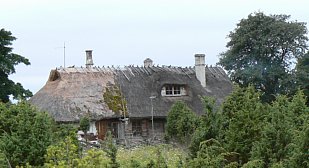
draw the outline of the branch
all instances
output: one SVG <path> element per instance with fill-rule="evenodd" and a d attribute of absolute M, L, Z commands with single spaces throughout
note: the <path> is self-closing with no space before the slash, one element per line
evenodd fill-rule
<path fill-rule="evenodd" d="M 13 168 L 12 167 L 10 163 L 5 154 L 4 154 L 8 164 L 9 168 Z"/>

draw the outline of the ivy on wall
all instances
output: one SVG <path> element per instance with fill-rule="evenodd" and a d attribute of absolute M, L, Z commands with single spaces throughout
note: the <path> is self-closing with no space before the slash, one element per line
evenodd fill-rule
<path fill-rule="evenodd" d="M 128 115 L 127 110 L 127 103 L 121 92 L 120 87 L 116 85 L 111 85 L 108 87 L 106 87 L 106 89 L 103 95 L 104 101 L 108 106 L 110 110 L 111 110 L 117 114 L 118 115 L 123 115 L 127 116 Z"/>

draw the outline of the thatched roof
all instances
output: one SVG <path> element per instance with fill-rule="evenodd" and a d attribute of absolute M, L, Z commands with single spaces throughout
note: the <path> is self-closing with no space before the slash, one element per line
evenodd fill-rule
<path fill-rule="evenodd" d="M 213 96 L 217 98 L 218 102 L 222 102 L 225 96 L 230 93 L 232 89 L 232 85 L 225 73 L 220 67 L 206 67 L 206 88 L 202 87 L 200 83 L 195 76 L 195 69 L 190 67 L 188 68 L 166 66 L 158 67 L 153 66 L 147 67 L 139 67 L 127 66 L 123 68 L 105 67 L 79 68 L 63 68 L 52 70 L 50 74 L 49 79 L 43 88 L 34 95 L 29 101 L 43 111 L 48 111 L 54 117 L 56 121 L 71 122 L 78 121 L 80 117 L 86 115 L 90 116 L 93 120 L 99 120 L 105 118 L 119 117 L 122 113 L 112 111 L 103 96 L 109 86 L 118 86 L 125 101 L 129 117 L 151 117 L 151 96 L 156 96 L 152 102 L 155 117 L 166 117 L 168 112 L 172 105 L 178 100 L 183 100 L 196 112 L 200 114 L 203 112 L 203 106 L 200 100 L 199 96 Z M 161 89 L 166 84 L 178 84 L 188 86 L 187 96 L 173 97 L 169 97 L 161 96 Z"/>

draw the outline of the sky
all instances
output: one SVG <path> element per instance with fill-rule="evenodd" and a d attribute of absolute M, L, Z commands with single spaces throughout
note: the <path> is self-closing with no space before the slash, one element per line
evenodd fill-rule
<path fill-rule="evenodd" d="M 16 67 L 16 74 L 11 75 L 10 79 L 21 83 L 24 87 L 35 93 L 45 85 L 51 70 L 64 65 L 64 43 L 65 45 L 65 66 L 85 66 L 85 50 L 92 49 L 94 66 L 108 66 L 143 65 L 143 60 L 150 57 L 155 65 L 194 66 L 194 54 L 201 53 L 206 54 L 206 64 L 215 65 L 219 60 L 219 54 L 227 50 L 226 45 L 228 41 L 227 35 L 236 28 L 236 24 L 251 13 L 260 11 L 266 14 L 284 14 L 291 15 L 291 20 L 296 20 L 302 22 L 309 22 L 309 1 L 304 0 L 188 0 L 108 0 L 0 0 L 0 28 L 10 31 L 18 39 L 12 43 L 13 52 L 30 59 L 31 65 L 27 66 L 21 64 Z"/>

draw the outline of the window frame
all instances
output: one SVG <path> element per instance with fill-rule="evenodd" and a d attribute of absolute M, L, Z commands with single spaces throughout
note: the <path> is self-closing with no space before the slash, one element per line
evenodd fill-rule
<path fill-rule="evenodd" d="M 142 136 L 142 121 L 140 120 L 134 120 L 132 121 L 131 122 L 132 128 L 132 132 L 134 137 L 138 136 Z"/>
<path fill-rule="evenodd" d="M 185 89 L 185 85 L 173 84 L 167 84 L 163 86 L 161 90 L 162 92 L 163 90 L 162 96 L 171 97 L 186 96 L 184 95 L 187 95 L 182 93 L 182 89 Z"/>

